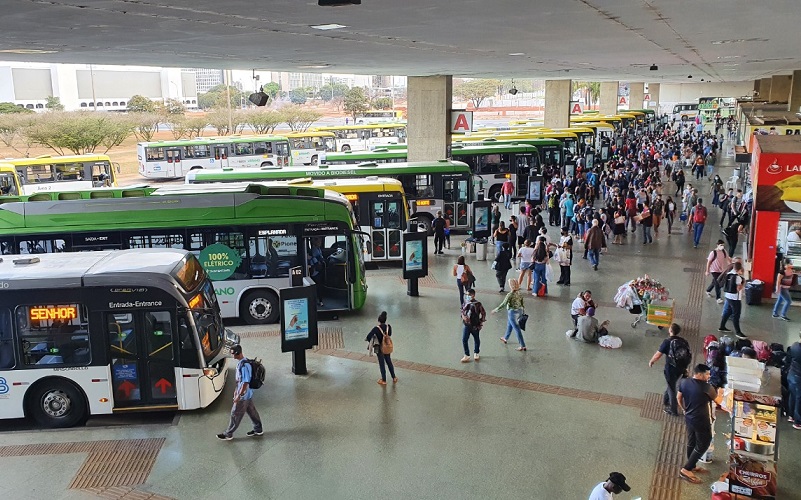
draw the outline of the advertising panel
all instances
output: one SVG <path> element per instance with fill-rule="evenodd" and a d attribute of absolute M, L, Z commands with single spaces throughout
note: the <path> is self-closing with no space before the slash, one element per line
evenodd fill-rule
<path fill-rule="evenodd" d="M 423 232 L 406 232 L 403 236 L 403 278 L 405 279 L 426 277 L 428 273 L 427 234 Z"/>
<path fill-rule="evenodd" d="M 475 238 L 488 238 L 491 234 L 491 202 L 487 201 L 477 201 L 473 203 L 473 217 L 472 236 Z"/>

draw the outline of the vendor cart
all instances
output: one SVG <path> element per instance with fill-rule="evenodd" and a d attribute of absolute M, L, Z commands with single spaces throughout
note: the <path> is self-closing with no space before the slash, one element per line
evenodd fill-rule
<path fill-rule="evenodd" d="M 647 324 L 656 326 L 660 329 L 668 327 L 673 323 L 674 317 L 675 302 L 672 298 L 665 301 L 649 301 L 646 313 L 647 315 L 646 320 Z"/>
<path fill-rule="evenodd" d="M 615 300 L 619 307 L 626 307 L 630 313 L 638 316 L 631 324 L 632 328 L 636 328 L 640 321 L 656 326 L 660 329 L 670 325 L 673 321 L 674 311 L 674 301 L 669 298 L 669 290 L 658 281 L 646 275 L 630 281 L 619 288 Z"/>

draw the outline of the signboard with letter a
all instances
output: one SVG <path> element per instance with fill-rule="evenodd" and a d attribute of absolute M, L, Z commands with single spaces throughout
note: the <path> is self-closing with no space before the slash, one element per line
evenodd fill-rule
<path fill-rule="evenodd" d="M 628 109 L 629 104 L 629 100 L 627 96 L 619 96 L 618 103 L 618 107 L 621 108 Z"/>
<path fill-rule="evenodd" d="M 473 112 L 460 110 L 451 110 L 450 132 L 453 134 L 463 134 L 472 131 L 473 127 Z"/>
<path fill-rule="evenodd" d="M 570 114 L 573 115 L 579 115 L 583 114 L 583 110 L 580 102 L 571 102 L 570 107 Z"/>

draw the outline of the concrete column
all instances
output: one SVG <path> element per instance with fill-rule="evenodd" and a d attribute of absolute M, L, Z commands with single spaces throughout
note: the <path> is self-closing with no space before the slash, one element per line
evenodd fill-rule
<path fill-rule="evenodd" d="M 798 113 L 801 107 L 801 70 L 795 70 L 792 75 L 792 80 L 789 98 L 789 111 L 794 113 Z"/>
<path fill-rule="evenodd" d="M 407 82 L 407 102 L 408 161 L 425 161 L 443 159 L 447 157 L 447 151 L 451 141 L 451 136 L 449 127 L 450 113 L 452 106 L 452 76 L 410 77 Z"/>
<path fill-rule="evenodd" d="M 765 100 L 765 101 L 769 100 L 771 88 L 771 84 L 772 80 L 771 78 L 762 78 L 760 81 L 759 96 L 759 100 Z"/>
<path fill-rule="evenodd" d="M 630 82 L 629 85 L 630 92 L 629 95 L 629 109 L 643 109 L 643 104 L 645 92 L 644 91 L 644 82 Z"/>
<path fill-rule="evenodd" d="M 648 94 L 650 94 L 650 101 L 647 103 L 645 103 L 646 109 L 652 109 L 656 110 L 658 116 L 660 101 L 660 93 L 661 87 L 659 83 L 649 83 L 648 88 Z M 651 104 L 652 101 L 655 104 Z"/>
<path fill-rule="evenodd" d="M 617 114 L 618 92 L 619 82 L 615 81 L 611 82 L 601 82 L 600 86 L 599 109 L 599 113 L 602 115 L 613 115 Z"/>
<path fill-rule="evenodd" d="M 572 91 L 571 80 L 546 80 L 545 85 L 545 103 L 544 126 L 547 128 L 566 128 L 570 126 L 570 102 L 572 95 Z"/>
<path fill-rule="evenodd" d="M 792 84 L 792 75 L 774 75 L 771 79 L 771 87 L 769 101 L 774 102 L 788 102 L 789 100 L 790 91 Z"/>

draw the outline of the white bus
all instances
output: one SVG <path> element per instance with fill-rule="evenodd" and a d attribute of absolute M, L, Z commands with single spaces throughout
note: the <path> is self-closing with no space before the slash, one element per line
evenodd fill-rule
<path fill-rule="evenodd" d="M 399 122 L 403 120 L 403 110 L 369 110 L 356 114 L 356 124 L 368 124 L 386 122 Z"/>
<path fill-rule="evenodd" d="M 197 259 L 188 251 L 172 249 L 140 249 L 136 250 L 63 253 L 31 255 L 2 255 L 0 266 L 0 419 L 30 417 L 44 427 L 69 427 L 83 423 L 89 415 L 151 410 L 186 410 L 206 407 L 219 396 L 225 384 L 229 347 L 239 342 L 238 338 L 224 330 L 213 285 Z"/>
<path fill-rule="evenodd" d="M 143 142 L 137 143 L 137 156 L 140 175 L 147 178 L 182 178 L 189 171 L 199 169 L 220 169 L 225 167 L 244 168 L 282 167 L 293 164 L 288 138 L 281 136 L 265 135 L 243 136 L 235 136 L 200 138 L 172 141 Z"/>
<path fill-rule="evenodd" d="M 337 151 L 335 134 L 329 132 L 298 132 L 285 134 L 290 143 L 292 159 L 294 165 L 318 165 L 328 152 L 333 152 Z"/>
<path fill-rule="evenodd" d="M 699 113 L 698 103 L 678 103 L 673 106 L 671 117 L 674 120 L 682 122 L 693 121 Z"/>
<path fill-rule="evenodd" d="M 333 133 L 336 137 L 338 152 L 370 150 L 378 146 L 393 144 L 405 144 L 407 140 L 406 123 L 383 123 L 381 124 L 373 124 L 319 127 L 313 130 Z"/>

